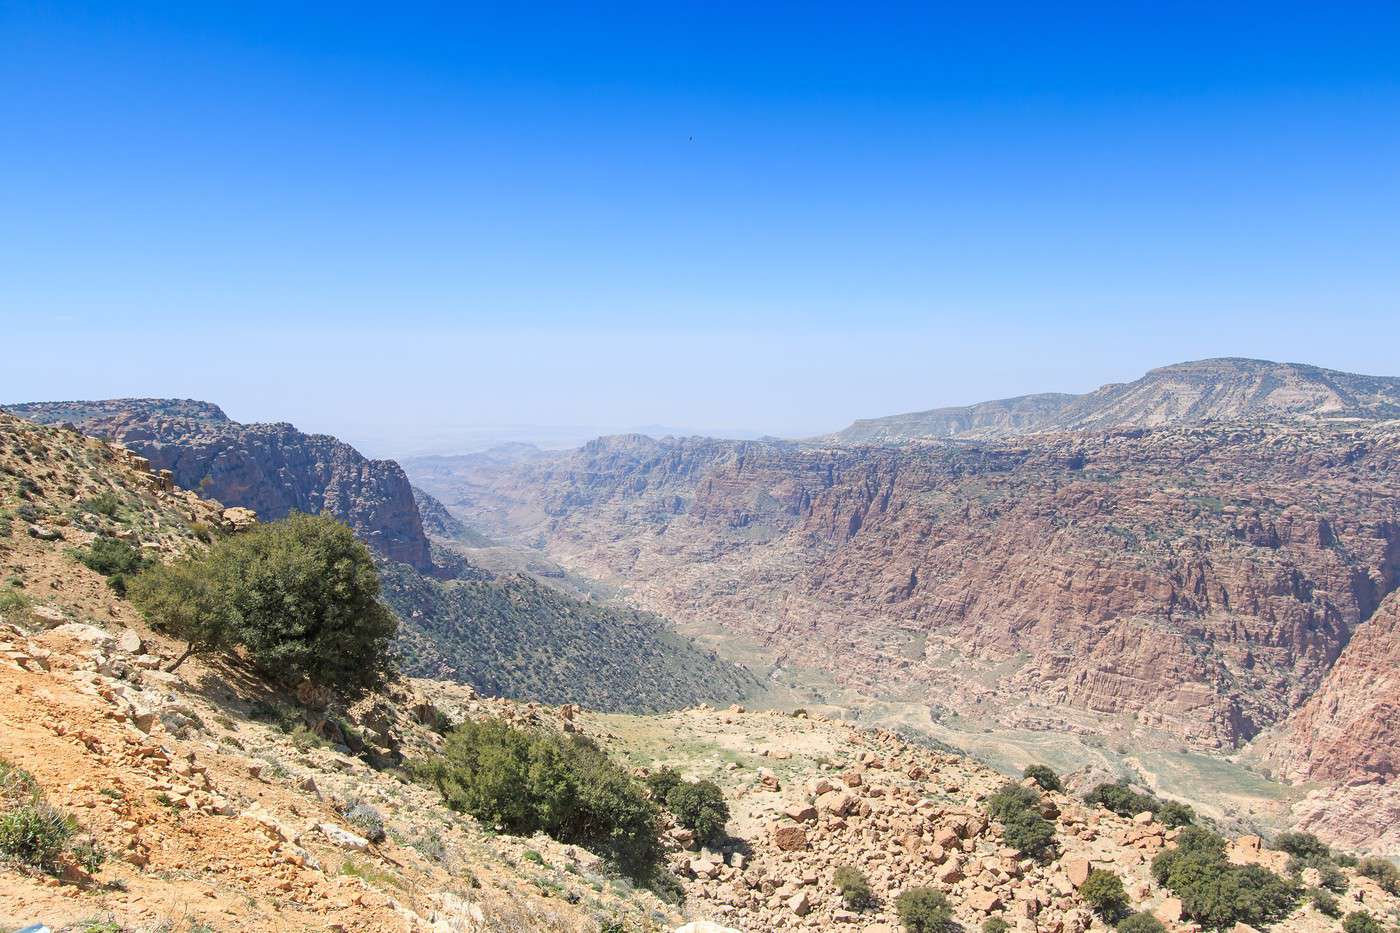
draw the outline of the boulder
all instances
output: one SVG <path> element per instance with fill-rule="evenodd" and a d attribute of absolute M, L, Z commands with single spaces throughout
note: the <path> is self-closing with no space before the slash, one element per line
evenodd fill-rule
<path fill-rule="evenodd" d="M 795 851 L 805 849 L 807 845 L 807 838 L 805 830 L 799 825 L 779 824 L 773 830 L 772 836 L 775 846 L 784 851 Z"/>
<path fill-rule="evenodd" d="M 368 840 L 350 831 L 328 822 L 318 824 L 318 829 L 327 839 L 343 848 L 359 851 L 365 850 L 369 845 Z"/>

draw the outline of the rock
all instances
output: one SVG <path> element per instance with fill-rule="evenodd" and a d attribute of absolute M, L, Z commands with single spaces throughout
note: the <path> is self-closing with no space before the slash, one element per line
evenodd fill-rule
<path fill-rule="evenodd" d="M 1159 920 L 1166 924 L 1174 924 L 1181 921 L 1183 913 L 1183 902 L 1177 897 L 1168 897 L 1159 904 L 1153 911 L 1153 915 Z"/>
<path fill-rule="evenodd" d="M 772 830 L 772 836 L 775 846 L 784 851 L 795 851 L 805 849 L 807 845 L 807 836 L 805 831 L 801 826 L 786 824 L 779 824 Z"/>
<path fill-rule="evenodd" d="M 68 620 L 64 613 L 56 607 L 45 605 L 34 605 L 27 610 L 31 619 L 41 627 L 51 629 L 65 624 Z"/>
<path fill-rule="evenodd" d="M 973 910 L 985 913 L 989 913 L 1001 907 L 1002 903 L 1000 898 L 992 891 L 979 889 L 972 892 L 966 899 L 966 904 Z"/>
<path fill-rule="evenodd" d="M 1152 812 L 1148 811 L 1145 811 L 1138 813 L 1132 818 L 1134 823 L 1140 825 L 1145 825 L 1153 822 L 1154 816 Z"/>
<path fill-rule="evenodd" d="M 369 841 L 355 833 L 328 822 L 318 824 L 319 831 L 329 840 L 340 847 L 356 851 L 362 851 L 368 848 Z"/>
<path fill-rule="evenodd" d="M 795 915 L 800 917 L 806 915 L 811 909 L 811 904 L 809 896 L 805 888 L 791 897 L 787 903 L 788 909 Z"/>
<path fill-rule="evenodd" d="M 53 541 L 64 539 L 62 533 L 52 527 L 36 523 L 28 525 L 28 534 L 33 537 L 43 541 Z"/>
<path fill-rule="evenodd" d="M 113 635 L 102 629 L 83 623 L 69 622 L 52 629 L 50 634 L 74 640 L 103 649 L 108 649 L 115 645 L 116 639 Z"/>
<path fill-rule="evenodd" d="M 784 815 L 798 823 L 806 823 L 815 821 L 818 815 L 817 807 L 809 804 L 794 804 L 784 809 Z"/>
<path fill-rule="evenodd" d="M 709 921 L 703 921 L 690 922 L 676 928 L 674 933 L 744 933 L 739 930 Z"/>
<path fill-rule="evenodd" d="M 142 651 L 142 642 L 139 636 L 132 629 L 124 629 L 117 637 L 116 645 L 124 653 L 130 655 L 139 655 Z"/>
<path fill-rule="evenodd" d="M 1077 889 L 1085 883 L 1093 867 L 1088 859 L 1076 857 L 1063 860 L 1062 866 L 1070 883 Z"/>

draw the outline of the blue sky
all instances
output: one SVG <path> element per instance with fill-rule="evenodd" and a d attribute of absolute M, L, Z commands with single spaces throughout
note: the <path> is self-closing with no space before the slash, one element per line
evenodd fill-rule
<path fill-rule="evenodd" d="M 0 400 L 140 394 L 208 397 L 242 420 L 285 419 L 395 453 L 445 426 L 551 425 L 606 429 L 648 424 L 801 433 L 837 428 L 853 418 L 1042 390 L 1083 391 L 1176 360 L 1239 354 L 1400 375 L 1400 7 L 1390 4 L 831 5 L 527 5 L 13 4 L 0 2 L 0 334 Z"/>

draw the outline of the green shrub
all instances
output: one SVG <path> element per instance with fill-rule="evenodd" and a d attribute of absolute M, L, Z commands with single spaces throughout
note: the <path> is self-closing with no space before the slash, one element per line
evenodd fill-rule
<path fill-rule="evenodd" d="M 1348 913 L 1344 919 L 1342 925 L 1343 933 L 1386 933 L 1384 925 L 1367 911 L 1359 910 Z"/>
<path fill-rule="evenodd" d="M 1146 912 L 1136 912 L 1120 920 L 1116 925 L 1117 933 L 1167 933 L 1167 929 L 1164 924 L 1151 914 Z"/>
<path fill-rule="evenodd" d="M 1048 766 L 1033 764 L 1026 767 L 1023 773 L 1023 777 L 1033 778 L 1043 790 L 1059 792 L 1063 789 L 1059 776 Z"/>
<path fill-rule="evenodd" d="M 664 803 L 671 790 L 684 781 L 679 771 L 671 767 L 663 767 L 647 775 L 644 780 L 650 791 L 654 800 Z"/>
<path fill-rule="evenodd" d="M 990 817 L 1003 823 L 1003 837 L 1008 845 L 1033 858 L 1043 858 L 1053 850 L 1055 841 L 1054 826 L 1039 813 L 1040 794 L 1034 789 L 1010 780 L 1005 783 L 987 798 L 984 804 Z"/>
<path fill-rule="evenodd" d="M 0 757 L 0 804 L 11 805 L 26 803 L 38 803 L 41 799 L 40 787 L 34 777 L 27 771 L 14 765 L 5 758 Z"/>
<path fill-rule="evenodd" d="M 94 539 L 88 548 L 75 551 L 74 556 L 84 565 L 108 578 L 108 585 L 120 596 L 125 596 L 131 578 L 145 570 L 151 563 L 137 548 L 127 542 L 111 537 L 102 536 Z"/>
<path fill-rule="evenodd" d="M 1385 859 L 1377 857 L 1367 857 L 1358 863 L 1357 869 L 1360 874 L 1373 880 L 1384 890 L 1393 895 L 1400 895 L 1400 870 L 1391 862 Z"/>
<path fill-rule="evenodd" d="M 1007 933 L 1011 928 L 1010 924 L 1003 918 L 999 916 L 991 916 L 982 924 L 982 933 Z"/>
<path fill-rule="evenodd" d="M 384 821 L 380 812 L 369 804 L 356 800 L 351 800 L 342 812 L 345 819 L 353 826 L 371 843 L 382 843 L 386 837 Z"/>
<path fill-rule="evenodd" d="M 1034 789 L 1013 781 L 1008 781 L 1002 785 L 985 800 L 984 805 L 990 817 L 1005 823 L 1011 814 L 1037 807 L 1040 802 L 1040 794 Z"/>
<path fill-rule="evenodd" d="M 96 839 L 88 838 L 74 843 L 71 848 L 71 852 L 79 865 L 90 875 L 97 873 L 109 858 L 110 854 Z"/>
<path fill-rule="evenodd" d="M 1331 854 L 1330 848 L 1313 834 L 1304 832 L 1284 832 L 1275 837 L 1272 844 L 1272 848 L 1285 852 L 1297 858 L 1319 858 L 1330 859 Z"/>
<path fill-rule="evenodd" d="M 1101 806 L 1121 816 L 1130 817 L 1142 812 L 1158 813 L 1163 803 L 1153 795 L 1135 792 L 1124 780 L 1117 783 L 1101 783 L 1086 795 L 1085 800 L 1091 805 Z"/>
<path fill-rule="evenodd" d="M 80 562 L 91 569 L 106 576 L 117 574 L 138 574 L 148 563 L 137 548 L 125 541 L 113 537 L 101 536 L 94 539 L 87 549 L 78 550 L 75 555 Z"/>
<path fill-rule="evenodd" d="M 541 831 L 560 841 L 603 852 L 636 878 L 652 875 L 662 853 L 658 837 L 660 812 L 639 783 L 588 739 L 544 731 L 524 731 L 494 720 L 464 722 L 448 734 L 441 754 L 413 764 L 412 773 L 436 787 L 450 808 L 471 814 L 484 823 L 521 836 Z"/>
<path fill-rule="evenodd" d="M 1103 917 L 1110 920 L 1124 914 L 1128 905 L 1126 892 L 1119 876 L 1114 872 L 1104 869 L 1094 869 L 1089 874 L 1083 885 L 1079 888 L 1079 893 L 1084 902 L 1093 908 Z"/>
<path fill-rule="evenodd" d="M 952 909 L 945 895 L 932 887 L 914 887 L 904 891 L 895 898 L 896 912 L 907 933 L 951 933 L 955 928 Z"/>
<path fill-rule="evenodd" d="M 153 569 L 137 579 L 131 598 L 153 624 L 189 641 L 186 652 L 171 669 L 191 654 L 240 645 L 262 673 L 291 683 L 304 678 L 332 686 L 369 686 L 381 679 L 389 667 L 389 642 L 398 626 L 394 617 L 379 600 L 379 579 L 368 550 L 345 525 L 328 516 L 294 514 L 283 520 L 259 525 L 245 533 L 219 541 L 199 557 Z"/>
<path fill-rule="evenodd" d="M 1319 912 L 1330 917 L 1337 917 L 1340 913 L 1340 903 L 1337 897 L 1329 891 L 1321 887 L 1313 887 L 1306 892 L 1308 897 Z"/>
<path fill-rule="evenodd" d="M 79 506 L 84 510 L 112 518 L 117 518 L 123 501 L 112 491 L 108 490 L 83 501 Z"/>
<path fill-rule="evenodd" d="M 847 908 L 856 911 L 861 911 L 874 905 L 875 900 L 873 892 L 864 873 L 852 866 L 841 866 L 836 869 L 833 880 Z"/>
<path fill-rule="evenodd" d="M 681 825 L 694 831 L 698 840 L 703 844 L 712 843 L 725 837 L 725 826 L 729 818 L 729 810 L 719 787 L 710 781 L 683 782 L 673 787 L 667 794 L 666 805 Z"/>
<path fill-rule="evenodd" d="M 1240 921 L 1260 928 L 1285 917 L 1296 905 L 1301 892 L 1297 885 L 1258 865 L 1237 866 L 1225 858 L 1225 841 L 1219 835 L 1197 827 L 1186 827 L 1178 837 L 1177 846 L 1159 853 L 1153 860 L 1151 868 L 1154 879 L 1181 899 L 1185 915 L 1207 928 L 1224 929 Z"/>
<path fill-rule="evenodd" d="M 1163 803 L 1156 813 L 1156 819 L 1169 828 L 1177 828 L 1192 825 L 1196 816 L 1194 810 L 1190 805 L 1176 801 L 1168 801 Z"/>
<path fill-rule="evenodd" d="M 1055 848 L 1055 837 L 1054 826 L 1035 810 L 1027 809 L 1014 812 L 1003 821 L 1003 836 L 1006 843 L 1026 856 L 1037 859 L 1042 859 L 1052 854 Z"/>
<path fill-rule="evenodd" d="M 63 854 L 76 830 L 73 820 L 42 802 L 23 805 L 0 815 L 0 855 L 48 871 L 56 871 L 59 858 Z"/>
<path fill-rule="evenodd" d="M 1311 868 L 1317 870 L 1320 876 L 1319 885 L 1324 888 L 1336 893 L 1344 893 L 1349 885 L 1345 875 L 1329 856 L 1313 855 L 1295 856 L 1291 857 L 1286 867 L 1287 872 L 1296 879 L 1307 869 Z"/>

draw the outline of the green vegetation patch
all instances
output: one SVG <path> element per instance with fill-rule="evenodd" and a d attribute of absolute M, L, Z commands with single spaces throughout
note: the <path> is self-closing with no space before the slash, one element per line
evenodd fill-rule
<path fill-rule="evenodd" d="M 662 857 L 659 810 L 640 783 L 588 739 L 540 730 L 521 730 L 495 720 L 465 722 L 448 734 L 441 754 L 411 765 L 413 775 L 437 788 L 450 808 L 473 815 L 485 825 L 521 836 L 541 831 L 562 842 L 574 844 L 606 854 L 635 879 L 652 877 Z"/>

